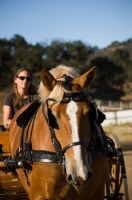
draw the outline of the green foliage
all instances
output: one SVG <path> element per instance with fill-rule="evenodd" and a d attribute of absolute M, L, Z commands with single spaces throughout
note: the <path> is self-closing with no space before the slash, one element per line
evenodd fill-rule
<path fill-rule="evenodd" d="M 126 80 L 132 81 L 131 65 L 132 67 L 132 54 L 129 53 L 132 51 L 132 40 L 130 39 L 122 44 L 118 42 L 114 42 L 108 49 L 100 50 L 96 47 L 92 47 L 86 45 L 80 41 L 69 42 L 59 41 L 53 41 L 50 45 L 42 44 L 37 43 L 36 45 L 32 45 L 27 43 L 23 37 L 19 35 L 15 35 L 11 40 L 0 39 L 0 81 L 0 91 L 5 90 L 11 91 L 10 90 L 13 82 L 13 78 L 15 73 L 19 68 L 23 67 L 27 67 L 32 71 L 34 76 L 33 80 L 36 85 L 38 85 L 40 78 L 40 71 L 44 68 L 50 69 L 55 67 L 59 64 L 66 64 L 67 66 L 76 68 L 81 74 L 85 73 L 91 66 L 95 65 L 97 68 L 97 72 L 95 80 L 91 87 L 88 91 L 94 93 L 95 97 L 99 97 L 101 99 L 114 99 L 118 100 L 123 93 L 122 87 Z M 119 45 L 127 45 L 128 49 L 123 48 Z M 117 94 L 110 97 L 109 94 Z"/>
<path fill-rule="evenodd" d="M 124 71 L 127 75 L 127 80 L 129 83 L 132 79 L 132 61 L 130 59 L 130 54 L 127 50 L 123 49 L 118 49 L 114 51 L 111 56 L 111 60 L 116 64 L 121 65 L 123 67 Z"/>
<path fill-rule="evenodd" d="M 46 58 L 48 61 L 49 68 L 54 67 L 59 64 L 65 64 L 69 66 L 71 66 L 77 68 L 81 68 L 81 65 L 86 62 L 88 56 L 91 50 L 91 48 L 85 45 L 80 41 L 76 41 L 72 43 L 68 42 L 65 42 L 53 41 L 49 47 L 48 47 L 47 51 Z"/>
<path fill-rule="evenodd" d="M 13 79 L 12 65 L 13 61 L 12 54 L 12 46 L 11 41 L 7 41 L 5 38 L 4 40 L 0 40 L 0 73 L 1 71 L 0 76 L 0 89 L 2 90 L 4 88 L 9 86 Z"/>
<path fill-rule="evenodd" d="M 123 93 L 122 86 L 124 84 L 126 76 L 122 67 L 119 65 L 114 64 L 114 63 L 107 58 L 106 58 L 99 57 L 91 61 L 91 66 L 97 66 L 97 71 L 95 80 L 93 84 L 92 83 L 92 87 L 94 90 L 94 94 L 96 98 L 100 99 L 109 100 L 107 99 L 115 100 L 119 99 Z"/>
<path fill-rule="evenodd" d="M 116 50 L 112 53 L 111 58 L 115 63 L 120 64 L 121 64 L 128 61 L 130 55 L 128 51 L 126 50 L 118 49 Z"/>

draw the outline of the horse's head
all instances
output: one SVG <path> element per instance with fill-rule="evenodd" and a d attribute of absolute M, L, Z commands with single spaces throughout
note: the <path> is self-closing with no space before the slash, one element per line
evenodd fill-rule
<path fill-rule="evenodd" d="M 91 135 L 89 114 L 90 108 L 87 97 L 86 93 L 84 90 L 84 88 L 88 87 L 92 82 L 94 78 L 96 69 L 94 67 L 84 74 L 80 76 L 75 77 L 70 74 L 65 73 L 63 77 L 61 72 L 61 76 L 57 76 L 57 79 L 49 72 L 45 69 L 42 70 L 41 75 L 41 83 L 39 88 L 40 98 L 42 103 L 46 103 L 48 109 L 48 113 L 49 125 L 54 128 L 51 134 L 53 138 L 53 142 L 55 143 L 55 148 L 61 163 L 64 167 L 66 172 L 66 178 L 68 182 L 76 187 L 80 187 L 85 186 L 92 176 L 91 168 L 90 166 L 89 145 L 90 135 Z"/>

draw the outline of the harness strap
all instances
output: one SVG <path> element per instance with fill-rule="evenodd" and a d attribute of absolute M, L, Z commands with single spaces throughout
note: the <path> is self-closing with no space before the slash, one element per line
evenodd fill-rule
<path fill-rule="evenodd" d="M 80 142 L 76 142 L 69 144 L 62 149 L 62 152 L 65 153 L 67 149 L 68 149 L 73 146 L 82 145 L 86 147 L 89 152 L 91 150 L 90 145 L 87 144 L 83 142 L 79 141 Z"/>
<path fill-rule="evenodd" d="M 42 105 L 42 112 L 44 117 L 47 122 L 50 132 L 51 139 L 55 149 L 57 157 L 59 158 L 59 163 L 62 164 L 63 164 L 63 160 L 64 162 L 63 158 L 63 154 L 61 146 L 59 142 L 56 138 L 54 132 L 54 130 L 52 126 L 50 126 L 49 117 L 48 102 L 48 100 L 55 100 L 53 99 L 47 99 L 46 102 L 46 110 L 47 108 L 46 113 L 45 115 L 44 109 L 44 105 Z"/>
<path fill-rule="evenodd" d="M 40 104 L 39 100 L 36 100 L 30 104 L 28 108 L 27 108 L 20 114 L 16 120 L 18 126 L 22 128 L 26 127 L 30 119 L 38 109 L 40 105 Z"/>
<path fill-rule="evenodd" d="M 32 162 L 43 162 L 54 163 L 58 163 L 59 160 L 58 157 L 55 152 L 51 152 L 44 150 L 35 150 L 31 151 L 31 158 Z"/>
<path fill-rule="evenodd" d="M 91 158 L 92 160 L 104 155 L 105 155 L 109 152 L 106 151 L 102 152 L 101 150 L 97 149 L 93 150 L 91 152 Z"/>

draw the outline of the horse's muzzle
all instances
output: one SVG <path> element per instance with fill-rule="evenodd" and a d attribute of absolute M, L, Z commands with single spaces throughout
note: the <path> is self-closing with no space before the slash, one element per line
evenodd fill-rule
<path fill-rule="evenodd" d="M 88 175 L 85 181 L 82 177 L 78 176 L 78 177 L 75 175 L 73 175 L 69 174 L 67 178 L 67 181 L 70 185 L 71 183 L 74 187 L 78 188 L 81 187 L 85 187 L 89 181 L 90 179 L 91 181 L 92 176 L 92 172 L 88 172 Z"/>

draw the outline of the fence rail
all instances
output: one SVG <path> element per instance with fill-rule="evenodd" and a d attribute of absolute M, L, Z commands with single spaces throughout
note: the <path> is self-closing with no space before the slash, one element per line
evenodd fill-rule
<path fill-rule="evenodd" d="M 96 100 L 97 105 L 98 109 L 99 109 L 103 112 L 108 111 L 114 111 L 121 110 L 132 109 L 132 101 L 115 101 L 107 100 L 109 101 L 105 100 Z"/>
<path fill-rule="evenodd" d="M 108 125 L 113 124 L 117 125 L 129 122 L 132 123 L 132 109 L 128 109 L 130 110 L 122 110 L 107 112 L 103 112 L 106 116 L 106 120 L 103 122 L 103 126 L 107 126 Z"/>

